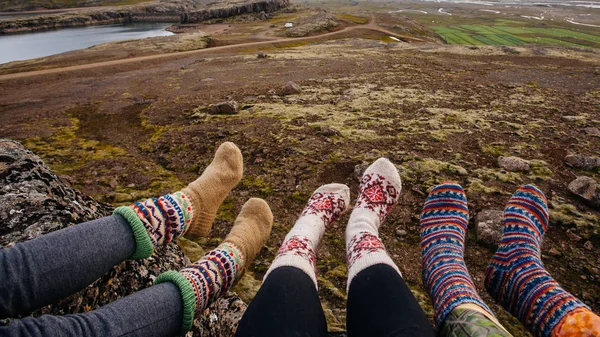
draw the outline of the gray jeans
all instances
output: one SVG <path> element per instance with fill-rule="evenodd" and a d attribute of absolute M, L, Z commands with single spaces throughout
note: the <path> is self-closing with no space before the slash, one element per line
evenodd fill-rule
<path fill-rule="evenodd" d="M 135 250 L 135 243 L 132 230 L 127 222 L 120 216 L 114 215 L 63 229 L 0 251 L 0 318 L 9 318 L 27 314 L 34 310 L 59 300 L 84 288 L 100 277 L 112 267 L 129 258 Z M 174 283 L 165 283 L 150 287 L 91 312 L 59 316 L 44 315 L 37 318 L 29 317 L 14 321 L 7 326 L 0 327 L 0 336 L 174 336 L 180 331 L 182 320 L 182 302 L 179 288 Z"/>

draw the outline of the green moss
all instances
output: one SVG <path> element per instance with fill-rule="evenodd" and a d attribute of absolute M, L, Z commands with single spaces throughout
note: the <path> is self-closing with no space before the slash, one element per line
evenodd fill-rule
<path fill-rule="evenodd" d="M 510 195 L 511 193 L 500 189 L 494 186 L 486 186 L 486 185 L 482 180 L 475 178 L 469 178 L 468 181 L 468 185 L 467 189 L 471 192 L 478 193 L 490 194 L 503 195 Z"/>
<path fill-rule="evenodd" d="M 246 187 L 254 190 L 258 190 L 262 197 L 266 197 L 272 194 L 273 190 L 273 187 L 268 184 L 262 177 L 251 177 L 247 176 L 242 179 L 242 184 Z"/>
<path fill-rule="evenodd" d="M 510 172 L 500 171 L 493 169 L 478 169 L 473 171 L 473 175 L 480 179 L 485 180 L 494 180 L 502 182 L 513 183 L 519 183 L 521 180 L 521 174 L 517 172 Z"/>
<path fill-rule="evenodd" d="M 367 17 L 363 17 L 357 16 L 350 14 L 337 14 L 336 16 L 340 19 L 346 21 L 347 21 L 358 24 L 365 24 L 369 22 L 369 18 Z"/>
<path fill-rule="evenodd" d="M 262 283 L 261 281 L 256 279 L 254 274 L 249 271 L 245 271 L 244 275 L 241 278 L 233 288 L 232 291 L 236 292 L 241 299 L 246 303 L 250 303 L 255 296 L 259 289 Z"/>
<path fill-rule="evenodd" d="M 232 222 L 235 220 L 235 209 L 234 205 L 230 199 L 225 199 L 224 201 L 219 208 L 217 214 L 216 219 Z"/>
<path fill-rule="evenodd" d="M 577 209 L 573 204 L 560 203 L 554 200 L 550 202 L 550 223 L 561 226 L 574 227 L 578 227 L 578 234 L 583 237 L 588 238 L 591 236 L 600 236 L 600 217 L 596 215 L 588 213 L 583 213 L 577 210 Z"/>
<path fill-rule="evenodd" d="M 128 156 L 127 151 L 119 147 L 114 146 L 96 141 L 78 137 L 76 133 L 79 127 L 79 120 L 76 118 L 70 118 L 71 126 L 57 128 L 55 133 L 48 137 L 41 138 L 37 137 L 26 139 L 22 142 L 24 146 L 45 158 L 52 158 L 47 162 L 55 173 L 69 175 L 82 168 L 85 163 L 96 160 Z"/>
<path fill-rule="evenodd" d="M 530 160 L 528 162 L 531 169 L 531 172 L 530 177 L 533 178 L 545 178 L 549 177 L 554 173 L 548 168 L 549 164 L 548 163 L 542 160 Z"/>
<path fill-rule="evenodd" d="M 423 160 L 414 162 L 414 168 L 416 172 L 427 173 L 434 173 L 438 174 L 444 172 L 446 172 L 461 175 L 467 175 L 468 173 L 466 169 L 460 166 L 451 163 L 438 160 L 434 159 L 425 159 Z"/>
<path fill-rule="evenodd" d="M 321 276 L 320 275 L 317 279 L 319 284 L 319 289 L 325 293 L 326 295 L 334 298 L 338 300 L 345 301 L 347 300 L 347 295 L 341 290 L 335 286 L 332 282 L 325 278 Z"/>
<path fill-rule="evenodd" d="M 194 262 L 200 259 L 205 253 L 204 249 L 200 245 L 200 244 L 195 241 L 187 239 L 184 237 L 180 237 L 177 241 L 178 246 L 182 249 L 183 253 L 190 259 L 190 261 Z"/>
<path fill-rule="evenodd" d="M 292 200 L 296 201 L 297 202 L 303 203 L 307 202 L 311 195 L 312 194 L 308 193 L 298 190 L 295 190 L 291 195 Z"/>
<path fill-rule="evenodd" d="M 504 156 L 506 156 L 506 153 L 505 146 L 500 144 L 492 143 L 493 144 L 488 144 L 480 145 L 481 152 L 487 154 L 489 154 L 495 157 Z"/>

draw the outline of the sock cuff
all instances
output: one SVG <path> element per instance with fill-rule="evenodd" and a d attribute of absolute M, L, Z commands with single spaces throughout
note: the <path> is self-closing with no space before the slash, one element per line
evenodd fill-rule
<path fill-rule="evenodd" d="M 157 278 L 154 283 L 159 284 L 167 282 L 172 282 L 179 288 L 183 304 L 183 319 L 180 334 L 184 335 L 192 329 L 193 321 L 197 305 L 196 300 L 195 292 L 190 281 L 180 273 L 175 271 L 167 271 L 167 272 L 160 274 Z"/>
<path fill-rule="evenodd" d="M 136 250 L 130 258 L 133 259 L 142 259 L 150 257 L 154 251 L 154 247 L 151 239 L 143 223 L 139 218 L 134 210 L 126 206 L 122 206 L 114 209 L 113 215 L 118 215 L 124 218 L 129 224 L 133 232 L 135 243 L 136 241 Z"/>

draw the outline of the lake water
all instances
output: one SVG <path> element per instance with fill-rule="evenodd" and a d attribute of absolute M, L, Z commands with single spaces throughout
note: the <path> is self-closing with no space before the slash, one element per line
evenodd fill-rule
<path fill-rule="evenodd" d="M 159 36 L 168 36 L 174 34 L 164 30 L 173 23 L 137 23 L 125 25 L 119 24 L 111 25 L 93 26 L 77 28 L 67 28 L 63 29 L 39 32 L 0 35 L 0 64 L 18 60 L 23 60 L 57 54 L 69 51 L 87 48 L 94 45 L 107 42 Z"/>

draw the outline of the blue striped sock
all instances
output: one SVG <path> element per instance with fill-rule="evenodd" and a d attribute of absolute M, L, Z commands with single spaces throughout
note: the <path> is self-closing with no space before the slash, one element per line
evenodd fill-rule
<path fill-rule="evenodd" d="M 540 190 L 531 185 L 525 185 L 517 190 L 508 203 L 504 212 L 504 222 L 503 235 L 498 250 L 492 258 L 485 275 L 485 286 L 491 296 L 497 300 L 502 306 L 521 321 L 526 328 L 536 336 L 550 336 L 555 326 L 570 312 L 585 305 L 572 295 L 561 288 L 545 269 L 541 261 L 541 246 L 544 234 L 548 226 L 549 215 L 546 198 Z"/>
<path fill-rule="evenodd" d="M 421 216 L 420 229 L 424 283 L 430 294 L 434 310 L 435 325 L 439 328 L 448 314 L 460 304 L 473 303 L 494 315 L 482 300 L 478 294 L 464 262 L 464 245 L 469 215 L 466 196 L 464 191 L 460 185 L 452 183 L 444 183 L 435 187 L 430 193 L 425 203 Z"/>

